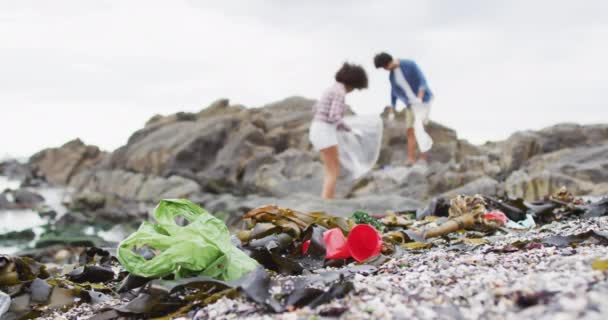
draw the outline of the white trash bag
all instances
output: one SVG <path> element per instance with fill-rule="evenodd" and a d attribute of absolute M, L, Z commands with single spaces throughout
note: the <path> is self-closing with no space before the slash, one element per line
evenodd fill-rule
<path fill-rule="evenodd" d="M 414 125 L 414 130 L 418 146 L 421 152 L 426 152 L 431 149 L 433 142 L 432 138 L 430 136 L 423 127 L 429 122 L 430 104 L 424 103 L 415 103 L 411 105 L 415 120 Z"/>
<path fill-rule="evenodd" d="M 348 116 L 343 119 L 344 123 L 350 127 L 352 131 L 343 131 L 339 130 L 337 135 L 340 165 L 351 173 L 353 179 L 357 179 L 371 170 L 377 162 L 379 155 L 382 142 L 383 128 L 383 124 L 381 116 L 367 115 L 361 116 Z"/>

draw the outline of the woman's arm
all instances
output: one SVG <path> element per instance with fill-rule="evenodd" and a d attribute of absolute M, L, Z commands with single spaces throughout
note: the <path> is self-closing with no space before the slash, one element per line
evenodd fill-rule
<path fill-rule="evenodd" d="M 336 93 L 332 99 L 329 112 L 328 117 L 329 122 L 337 125 L 338 129 L 343 130 L 350 131 L 350 127 L 348 127 L 343 121 L 343 117 L 346 109 L 345 98 L 344 94 Z"/>

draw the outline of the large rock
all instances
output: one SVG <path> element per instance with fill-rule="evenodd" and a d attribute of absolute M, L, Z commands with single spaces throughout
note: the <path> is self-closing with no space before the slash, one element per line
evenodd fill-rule
<path fill-rule="evenodd" d="M 94 167 L 101 162 L 107 154 L 101 151 L 98 147 L 84 144 L 80 139 L 76 139 L 69 142 L 58 148 L 52 148 L 41 151 L 30 158 L 29 165 L 36 171 L 38 175 L 45 177 L 47 181 L 53 184 L 62 185 L 68 184 L 73 176 L 83 171 Z"/>
<path fill-rule="evenodd" d="M 262 108 L 246 109 L 240 106 L 230 106 L 226 100 L 220 100 L 198 114 L 196 118 L 179 119 L 175 116 L 162 117 L 151 120 L 145 128 L 135 133 L 126 145 L 115 152 L 112 157 L 112 168 L 162 176 L 176 174 L 195 179 L 204 187 L 216 192 L 226 192 L 239 186 L 249 162 L 267 155 L 269 149 L 274 156 L 291 147 L 309 149 L 306 135 L 311 117 L 311 107 L 314 101 L 301 98 L 291 98 Z"/>
<path fill-rule="evenodd" d="M 593 185 L 591 183 L 562 174 L 548 171 L 544 171 L 536 173 L 527 173 L 522 170 L 514 172 L 505 183 L 505 188 L 508 195 L 512 197 L 522 198 L 529 201 L 539 200 L 550 194 L 554 193 L 564 186 L 571 192 L 576 195 L 585 195 L 591 193 L 593 189 Z"/>
<path fill-rule="evenodd" d="M 164 198 L 184 198 L 200 192 L 200 186 L 194 181 L 178 176 L 163 177 L 152 175 L 147 175 L 119 170 L 101 170 L 97 171 L 84 172 L 75 177 L 70 185 L 72 188 L 81 192 L 94 192 L 118 197 L 122 199 L 129 200 L 147 201 L 156 202 Z"/>
<path fill-rule="evenodd" d="M 26 189 L 20 189 L 16 190 L 6 190 L 0 193 L 0 210 L 17 209 L 31 209 L 36 208 L 44 203 L 45 200 L 43 196 L 33 191 Z"/>
<path fill-rule="evenodd" d="M 393 194 L 419 200 L 425 199 L 428 195 L 429 184 L 426 176 L 427 172 L 427 168 L 421 165 L 417 165 L 412 167 L 391 167 L 375 171 L 358 181 L 353 187 L 349 194 L 349 198 L 353 198 L 383 194 Z"/>
<path fill-rule="evenodd" d="M 487 176 L 483 176 L 460 187 L 449 191 L 442 194 L 441 197 L 449 199 L 455 197 L 459 195 L 471 195 L 480 194 L 494 196 L 500 196 L 504 195 L 504 190 L 499 182 Z"/>
<path fill-rule="evenodd" d="M 455 131 L 431 120 L 425 129 L 433 139 L 433 147 L 428 152 L 429 161 L 445 163 L 452 161 L 460 161 L 465 157 L 471 155 L 481 155 L 483 151 L 465 140 L 459 139 Z M 382 115 L 384 120 L 383 143 L 379 160 L 379 165 L 394 165 L 405 164 L 407 157 L 407 142 L 404 111 L 398 112 L 393 120 L 388 120 L 388 112 L 386 109 Z"/>
<path fill-rule="evenodd" d="M 299 192 L 315 194 L 319 194 L 322 183 L 323 175 L 323 165 L 310 153 L 305 151 L 294 149 L 288 149 L 259 167 L 250 169 L 246 181 L 252 188 L 260 193 L 279 196 L 285 196 L 295 192 Z M 342 193 L 345 183 L 341 180 L 338 192 Z"/>
<path fill-rule="evenodd" d="M 553 152 L 561 149 L 592 146 L 608 141 L 608 125 L 592 125 L 586 126 L 575 124 L 559 124 L 537 131 L 525 131 L 515 133 L 505 141 L 496 144 L 495 147 L 501 152 L 501 166 L 505 171 L 510 172 L 521 168 L 527 160 L 537 155 Z"/>
<path fill-rule="evenodd" d="M 530 200 L 541 197 L 558 189 L 562 186 L 568 187 L 570 191 L 578 195 L 593 194 L 599 194 L 598 188 L 603 188 L 603 184 L 608 183 L 608 142 L 595 146 L 583 146 L 575 148 L 569 148 L 531 158 L 522 169 L 514 172 L 506 181 L 506 188 L 510 195 L 524 197 Z"/>
<path fill-rule="evenodd" d="M 15 160 L 9 160 L 0 162 L 0 176 L 5 176 L 11 179 L 17 179 L 22 180 L 28 177 L 31 177 L 32 173 L 31 174 L 31 169 L 28 165 Z"/>

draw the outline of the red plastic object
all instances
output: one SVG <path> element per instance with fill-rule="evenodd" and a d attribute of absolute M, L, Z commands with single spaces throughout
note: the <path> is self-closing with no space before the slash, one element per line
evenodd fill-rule
<path fill-rule="evenodd" d="M 310 240 L 306 240 L 302 245 L 302 254 L 306 254 L 307 251 L 310 245 Z"/>
<path fill-rule="evenodd" d="M 351 229 L 347 242 L 347 246 L 351 256 L 357 261 L 361 262 L 380 254 L 382 246 L 382 240 L 380 235 L 375 228 L 367 224 L 359 224 Z"/>
<path fill-rule="evenodd" d="M 507 218 L 505 214 L 499 211 L 494 211 L 485 214 L 485 219 L 487 220 L 491 220 L 496 221 L 503 225 L 507 223 Z"/>
<path fill-rule="evenodd" d="M 339 228 L 334 228 L 327 231 L 323 234 L 323 238 L 325 243 L 326 249 L 326 259 L 343 259 L 351 257 L 347 245 L 347 241 L 342 232 Z"/>

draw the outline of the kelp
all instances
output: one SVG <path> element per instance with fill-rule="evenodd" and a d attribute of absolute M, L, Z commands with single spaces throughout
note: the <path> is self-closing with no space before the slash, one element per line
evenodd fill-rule
<path fill-rule="evenodd" d="M 266 236 L 271 233 L 276 233 L 281 232 L 286 233 L 296 239 L 300 238 L 303 231 L 311 225 L 316 224 L 329 229 L 337 227 L 347 233 L 351 229 L 354 224 L 351 220 L 343 218 L 332 216 L 322 212 L 304 213 L 294 210 L 271 205 L 272 206 L 265 206 L 254 209 L 248 212 L 243 218 L 250 226 L 249 230 L 244 230 L 239 233 L 239 239 L 246 243 L 254 239 Z M 257 226 L 262 223 L 262 227 Z"/>
<path fill-rule="evenodd" d="M 572 235 L 565 236 L 557 235 L 548 237 L 542 240 L 543 244 L 548 246 L 565 247 L 570 246 L 574 247 L 585 244 L 592 243 L 602 245 L 608 245 L 608 232 L 600 231 L 590 230 L 585 232 Z"/>
<path fill-rule="evenodd" d="M 357 211 L 352 214 L 351 219 L 357 224 L 368 224 L 372 226 L 377 230 L 381 232 L 383 232 L 385 228 L 385 225 L 377 219 L 376 219 L 372 217 L 367 213 L 363 211 Z M 395 218 L 395 224 L 397 219 Z M 395 217 L 394 215 L 392 216 Z"/>
<path fill-rule="evenodd" d="M 323 233 L 329 229 L 337 227 L 347 234 L 355 223 L 352 219 L 334 217 L 322 212 L 304 213 L 276 206 L 264 206 L 252 210 L 243 217 L 248 227 L 237 234 L 242 243 L 242 250 L 267 269 L 286 275 L 297 275 L 302 273 L 306 270 L 312 270 L 330 265 L 334 266 L 344 264 L 345 260 L 335 261 L 325 260 L 325 245 L 323 239 Z M 304 243 L 309 243 L 308 250 L 303 250 Z"/>
<path fill-rule="evenodd" d="M 608 269 L 608 260 L 603 260 L 597 259 L 592 262 L 592 268 L 593 270 L 602 271 L 607 271 Z"/>
<path fill-rule="evenodd" d="M 45 265 L 37 262 L 30 258 L 24 257 L 17 257 L 4 255 L 0 255 L 0 287 L 5 286 L 10 286 L 18 284 L 22 282 L 31 281 L 38 277 L 44 279 L 50 277 Z"/>
<path fill-rule="evenodd" d="M 118 263 L 114 252 L 101 248 L 92 248 L 82 251 L 76 265 L 64 268 L 60 273 L 50 274 L 43 265 L 27 258 L 0 256 L 0 289 L 8 293 L 8 302 L 11 306 L 10 317 L 34 317 L 44 315 L 53 310 L 62 310 L 83 302 L 94 304 L 113 298 L 123 298 L 125 303 L 114 308 L 101 310 L 91 319 L 102 320 L 125 318 L 151 318 L 167 319 L 186 316 L 223 297 L 232 298 L 240 296 L 253 302 L 269 313 L 278 313 L 304 307 L 314 308 L 347 294 L 354 288 L 351 279 L 357 274 L 372 275 L 389 259 L 410 254 L 424 254 L 439 247 L 456 251 L 479 250 L 505 254 L 522 250 L 534 250 L 548 246 L 573 247 L 588 245 L 608 245 L 608 235 L 605 231 L 595 230 L 569 235 L 552 235 L 537 239 L 517 241 L 502 247 L 492 247 L 485 237 L 489 232 L 485 229 L 503 230 L 485 220 L 485 212 L 499 210 L 513 220 L 530 214 L 540 224 L 557 219 L 603 216 L 608 212 L 608 199 L 587 203 L 563 193 L 540 201 L 530 203 L 519 199 L 459 196 L 449 201 L 439 198 L 423 209 L 430 213 L 420 220 L 415 220 L 410 210 L 404 214 L 393 213 L 378 219 L 356 213 L 352 219 L 338 218 L 321 212 L 304 213 L 275 206 L 266 206 L 252 210 L 245 216 L 246 226 L 230 244 L 261 264 L 237 279 L 228 280 L 197 273 L 166 273 L 161 276 L 144 277 L 124 270 Z M 383 245 L 381 254 L 362 265 L 346 265 L 353 260 L 343 259 L 325 259 L 326 250 L 323 235 L 330 228 L 338 227 L 347 235 L 355 223 L 376 223 L 381 225 Z M 533 305 L 549 294 L 520 294 L 512 299 L 521 307 Z M 161 253 L 158 247 L 142 245 L 134 249 L 134 253 L 149 261 Z M 318 309 L 318 314 L 324 316 L 340 316 L 348 307 L 330 307 Z M 163 223 L 173 220 L 170 224 L 175 231 L 192 225 L 192 220 L 186 219 L 187 226 L 174 222 L 175 214 L 161 219 Z M 606 260 L 596 260 L 589 267 L 598 270 L 606 270 Z M 337 270 L 319 272 L 319 269 L 328 266 L 342 266 Z M 161 227 L 153 230 L 166 236 L 172 231 Z M 0 294 L 0 310 L 7 300 Z M 276 272 L 291 277 L 275 277 Z"/>

